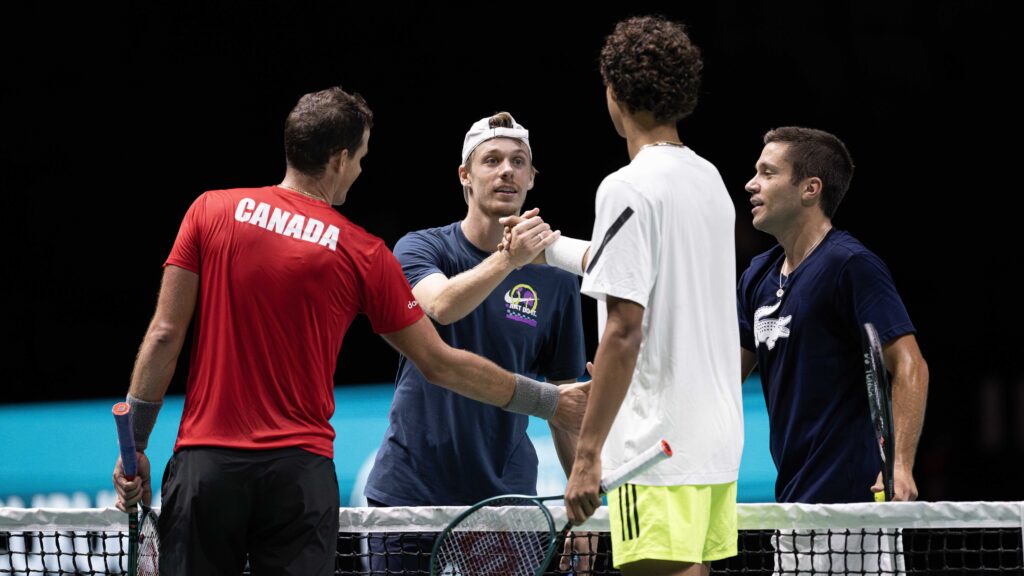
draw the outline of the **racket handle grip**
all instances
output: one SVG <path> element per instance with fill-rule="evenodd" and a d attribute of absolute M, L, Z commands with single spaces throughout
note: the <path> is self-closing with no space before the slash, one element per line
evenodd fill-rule
<path fill-rule="evenodd" d="M 134 479 L 137 474 L 137 458 L 130 406 L 125 402 L 117 402 L 112 410 L 116 425 L 123 472 L 128 481 Z"/>
<path fill-rule="evenodd" d="M 610 472 L 601 480 L 601 492 L 606 493 L 616 488 L 665 459 L 669 458 L 673 453 L 667 440 L 661 440 L 617 469 Z"/>

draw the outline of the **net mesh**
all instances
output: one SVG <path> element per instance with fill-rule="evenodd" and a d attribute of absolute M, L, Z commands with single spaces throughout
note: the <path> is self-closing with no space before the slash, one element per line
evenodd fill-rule
<path fill-rule="evenodd" d="M 750 504 L 738 506 L 738 556 L 712 563 L 713 574 L 811 575 L 816 574 L 953 574 L 1024 575 L 1022 531 L 1024 524 L 1024 502 L 829 504 L 825 505 Z M 0 574 L 32 575 L 71 574 L 123 574 L 127 563 L 126 516 L 113 509 L 74 511 L 0 508 Z M 341 508 L 335 574 L 350 575 L 428 574 L 432 541 L 464 508 Z M 617 574 L 612 565 L 606 509 L 600 509 L 593 519 L 568 538 L 594 542 L 577 574 Z M 513 507 L 488 510 L 494 517 L 479 524 L 481 535 L 494 531 L 494 526 L 507 525 L 502 515 L 518 513 Z M 559 569 L 562 547 L 548 567 L 548 574 L 565 574 Z M 564 509 L 550 507 L 556 528 L 564 524 Z M 470 574 L 449 568 L 447 574 Z M 489 573 L 507 574 L 500 566 Z M 535 529 L 541 533 L 547 531 L 546 525 Z"/>

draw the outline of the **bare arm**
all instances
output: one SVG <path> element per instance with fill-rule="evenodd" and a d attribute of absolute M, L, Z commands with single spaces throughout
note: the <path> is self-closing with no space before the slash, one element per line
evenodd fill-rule
<path fill-rule="evenodd" d="M 515 269 L 530 263 L 534 258 L 559 237 L 559 233 L 550 231 L 550 226 L 538 217 L 530 217 L 539 211 L 535 209 L 525 214 L 526 218 L 512 228 L 507 249 L 492 254 L 475 267 L 450 278 L 438 273 L 432 274 L 420 280 L 413 289 L 413 293 L 423 310 L 438 323 L 445 325 L 458 321 L 478 307 L 495 288 Z"/>
<path fill-rule="evenodd" d="M 583 420 L 572 473 L 566 492 L 566 504 L 569 517 L 575 524 L 579 524 L 591 515 L 600 505 L 601 450 L 630 385 L 642 341 L 643 306 L 634 302 L 609 296 L 607 300 L 607 322 L 595 358 L 594 380 L 592 386 L 593 401 L 589 403 Z"/>
<path fill-rule="evenodd" d="M 747 379 L 756 365 L 757 365 L 757 358 L 755 353 L 750 351 L 745 348 L 741 347 L 741 383 Z"/>
<path fill-rule="evenodd" d="M 191 271 L 169 264 L 165 269 L 155 314 L 148 328 L 136 359 L 132 375 L 129 393 L 139 399 L 153 402 L 162 400 L 171 381 L 182 346 L 195 309 L 199 284 L 199 276 Z"/>
<path fill-rule="evenodd" d="M 516 387 L 514 375 L 486 359 L 466 351 L 450 347 L 439 337 L 432 323 L 425 317 L 402 330 L 382 335 L 397 350 L 411 360 L 429 381 L 459 394 L 478 401 L 501 407 L 508 406 Z M 555 414 L 549 419 L 553 425 L 564 430 L 578 431 L 587 400 L 589 384 L 563 385 L 559 388 L 560 396 Z"/>
<path fill-rule="evenodd" d="M 162 401 L 171 380 L 195 308 L 200 276 L 185 269 L 171 265 L 165 268 L 156 310 L 139 350 L 132 374 L 129 395 L 150 402 Z M 137 455 L 138 474 L 132 481 L 124 477 L 120 456 L 116 461 L 112 479 L 118 497 L 116 506 L 125 512 L 140 501 L 148 506 L 152 496 L 149 460 L 141 450 Z"/>
<path fill-rule="evenodd" d="M 913 476 L 913 468 L 918 444 L 923 425 L 927 398 L 929 374 L 927 365 L 920 351 L 914 335 L 909 334 L 883 345 L 884 362 L 892 374 L 893 398 L 893 412 L 895 443 L 895 500 L 915 500 L 918 493 Z"/>
<path fill-rule="evenodd" d="M 558 428 L 549 422 L 549 426 L 551 430 L 553 443 L 560 462 L 567 477 L 567 479 L 571 472 L 579 434 Z M 552 383 L 558 385 L 567 385 L 576 383 L 576 379 L 568 379 L 566 380 L 551 380 Z"/>

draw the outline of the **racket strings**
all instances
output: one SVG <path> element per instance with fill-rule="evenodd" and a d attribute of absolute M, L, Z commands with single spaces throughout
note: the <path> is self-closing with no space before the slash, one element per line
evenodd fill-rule
<path fill-rule="evenodd" d="M 438 556 L 441 562 L 439 574 L 466 576 L 507 575 L 526 576 L 533 575 L 545 560 L 553 538 L 553 528 L 548 517 L 536 502 L 523 499 L 495 502 L 495 506 L 516 506 L 497 515 L 491 506 L 484 507 L 467 517 L 448 534 L 440 546 Z"/>
<path fill-rule="evenodd" d="M 144 515 L 139 528 L 138 559 L 137 576 L 159 576 L 159 549 L 160 543 L 157 528 L 158 515 L 154 512 L 148 511 Z"/>

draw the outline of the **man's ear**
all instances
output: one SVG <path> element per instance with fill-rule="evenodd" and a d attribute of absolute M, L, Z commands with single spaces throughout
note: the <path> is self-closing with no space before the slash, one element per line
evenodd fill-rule
<path fill-rule="evenodd" d="M 800 185 L 801 202 L 808 205 L 820 202 L 823 185 L 822 180 L 818 177 L 809 177 L 803 180 Z"/>

